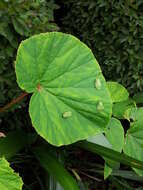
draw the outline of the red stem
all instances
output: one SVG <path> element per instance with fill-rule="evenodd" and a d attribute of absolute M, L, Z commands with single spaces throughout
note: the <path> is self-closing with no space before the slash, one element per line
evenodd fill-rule
<path fill-rule="evenodd" d="M 15 104 L 21 101 L 24 97 L 28 95 L 28 94 L 29 93 L 25 92 L 23 93 L 18 97 L 15 99 L 14 99 L 9 103 L 4 106 L 5 107 L 0 108 L 0 113 L 4 112 Z"/>

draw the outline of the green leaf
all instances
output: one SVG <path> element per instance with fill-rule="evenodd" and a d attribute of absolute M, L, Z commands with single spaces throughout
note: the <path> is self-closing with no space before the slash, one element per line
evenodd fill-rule
<path fill-rule="evenodd" d="M 104 131 L 111 115 L 111 101 L 105 81 L 98 64 L 90 49 L 76 38 L 71 35 L 65 34 L 58 32 L 52 32 L 34 36 L 22 42 L 19 48 L 16 61 L 16 69 L 17 81 L 20 87 L 26 91 L 33 94 L 30 101 L 29 111 L 32 123 L 38 133 L 39 134 L 50 143 L 57 146 L 70 144 L 79 140 L 84 139 L 102 132 Z"/>
<path fill-rule="evenodd" d="M 23 36 L 28 36 L 28 28 L 22 19 L 18 18 L 13 18 L 12 21 L 14 28 L 16 32 Z"/>
<path fill-rule="evenodd" d="M 21 178 L 20 178 L 18 174 L 14 173 L 13 169 L 9 166 L 9 164 L 4 158 L 0 158 L 0 189 L 3 190 L 22 190 L 23 183 Z"/>
<path fill-rule="evenodd" d="M 13 38 L 14 38 L 12 31 L 10 29 L 9 25 L 7 23 L 3 22 L 1 22 L 0 25 L 0 35 L 4 36 L 11 44 L 13 42 Z"/>
<path fill-rule="evenodd" d="M 110 144 L 112 145 L 112 149 L 119 152 L 123 152 L 122 151 L 124 144 L 124 130 L 119 120 L 118 120 L 114 118 L 112 118 L 109 123 L 108 126 L 108 128 L 105 134 L 106 137 Z M 115 167 L 118 163 L 114 162 L 114 164 L 112 161 L 110 165 L 110 161 L 109 159 L 105 165 L 104 172 L 104 177 L 105 179 L 110 175 L 112 171 L 112 167 Z M 114 166 L 111 167 L 111 165 L 112 165 Z"/>
<path fill-rule="evenodd" d="M 112 149 L 116 151 L 121 152 L 124 144 L 124 130 L 121 123 L 118 119 L 112 118 L 111 119 L 108 125 L 108 129 L 106 131 L 105 135 L 107 139 L 112 146 Z"/>
<path fill-rule="evenodd" d="M 134 109 L 131 114 L 130 117 L 131 118 L 135 121 L 131 123 L 130 126 L 129 130 L 127 132 L 125 141 L 124 150 L 124 151 L 127 155 L 132 156 L 132 157 L 141 161 L 143 161 L 143 108 L 137 108 L 139 109 Z M 142 176 L 143 176 L 143 170 L 134 169 L 136 172 L 138 174 Z"/>
<path fill-rule="evenodd" d="M 143 170 L 143 161 L 138 160 L 126 155 L 127 154 L 123 154 L 106 147 L 96 144 L 85 141 L 81 142 L 79 142 L 74 145 L 78 147 L 79 147 L 94 153 L 99 155 L 103 157 L 105 157 L 114 161 L 116 161 L 129 166 Z"/>
<path fill-rule="evenodd" d="M 120 102 L 125 100 L 128 99 L 129 95 L 128 91 L 120 84 L 116 82 L 107 82 L 107 86 L 111 96 L 112 100 L 112 102 Z"/>
<path fill-rule="evenodd" d="M 52 155 L 48 148 L 42 146 L 34 149 L 34 153 L 37 158 L 41 164 L 44 169 L 45 167 L 45 170 L 57 180 L 64 189 L 65 190 L 79 190 L 78 186 L 75 180 L 70 174 L 62 165 L 57 159 L 56 157 Z"/>
<path fill-rule="evenodd" d="M 112 113 L 113 111 L 113 116 L 119 119 L 129 119 L 129 114 L 130 110 L 134 109 L 135 107 L 136 109 L 136 104 L 134 100 L 130 99 L 120 102 L 118 102 L 114 104 L 113 103 Z"/>

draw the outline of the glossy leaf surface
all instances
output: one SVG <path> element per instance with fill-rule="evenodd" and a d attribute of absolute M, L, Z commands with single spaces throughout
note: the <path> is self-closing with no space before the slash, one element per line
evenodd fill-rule
<path fill-rule="evenodd" d="M 22 89 L 33 94 L 30 101 L 29 111 L 32 123 L 38 133 L 39 134 L 50 143 L 58 146 L 72 143 L 89 137 L 95 135 L 104 131 L 111 114 L 111 101 L 105 81 L 98 64 L 90 49 L 76 38 L 70 35 L 56 32 L 51 33 L 47 33 L 34 36 L 22 42 L 19 48 L 16 61 L 16 68 L 17 82 Z"/>

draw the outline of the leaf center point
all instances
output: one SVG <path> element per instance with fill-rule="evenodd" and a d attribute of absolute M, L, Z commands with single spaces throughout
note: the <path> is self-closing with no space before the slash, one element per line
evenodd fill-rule
<path fill-rule="evenodd" d="M 40 92 L 42 88 L 40 84 L 37 85 L 37 90 Z"/>

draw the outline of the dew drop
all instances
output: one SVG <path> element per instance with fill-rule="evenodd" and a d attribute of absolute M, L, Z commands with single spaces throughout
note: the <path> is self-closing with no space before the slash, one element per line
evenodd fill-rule
<path fill-rule="evenodd" d="M 62 116 L 64 117 L 62 118 L 68 118 L 72 116 L 72 112 L 71 111 L 67 111 L 65 112 L 64 112 Z"/>
<path fill-rule="evenodd" d="M 100 79 L 96 79 L 95 82 L 95 88 L 97 88 L 99 90 L 101 87 L 101 83 Z"/>
<path fill-rule="evenodd" d="M 104 106 L 102 102 L 100 100 L 97 105 L 97 110 L 100 111 L 104 110 Z"/>

